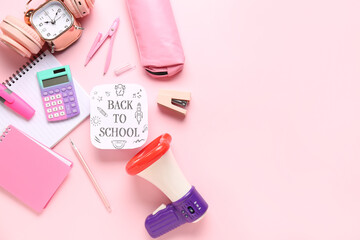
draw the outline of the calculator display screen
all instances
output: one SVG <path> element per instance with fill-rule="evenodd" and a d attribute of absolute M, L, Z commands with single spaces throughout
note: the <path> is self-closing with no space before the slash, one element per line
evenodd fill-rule
<path fill-rule="evenodd" d="M 64 75 L 62 76 L 61 76 L 53 78 L 47 79 L 42 81 L 44 88 L 53 86 L 69 82 L 69 80 L 67 76 L 68 75 Z"/>

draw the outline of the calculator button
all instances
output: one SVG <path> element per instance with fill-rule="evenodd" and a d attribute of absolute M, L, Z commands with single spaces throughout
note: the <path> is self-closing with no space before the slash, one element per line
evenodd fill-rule
<path fill-rule="evenodd" d="M 77 109 L 73 109 L 72 111 L 73 113 L 77 113 L 78 112 Z"/>
<path fill-rule="evenodd" d="M 58 111 L 58 109 L 59 108 L 55 107 L 52 109 L 54 112 Z"/>
<path fill-rule="evenodd" d="M 65 112 L 63 110 L 61 113 L 60 111 L 60 116 L 64 116 L 65 114 Z"/>
<path fill-rule="evenodd" d="M 47 113 L 51 113 L 52 111 L 53 110 L 49 108 L 48 110 L 47 108 Z"/>
<path fill-rule="evenodd" d="M 68 86 L 67 89 L 70 90 L 73 88 L 70 86 Z"/>
<path fill-rule="evenodd" d="M 75 103 L 71 103 L 71 107 L 76 107 L 76 104 Z"/>
<path fill-rule="evenodd" d="M 66 108 L 66 112 L 67 114 L 71 114 L 71 109 L 70 108 Z"/>
<path fill-rule="evenodd" d="M 49 97 L 45 97 L 44 100 L 44 101 L 48 102 L 46 101 L 49 101 Z"/>
<path fill-rule="evenodd" d="M 59 117 L 59 113 L 55 113 L 54 115 L 55 119 L 57 117 Z"/>
<path fill-rule="evenodd" d="M 45 103 L 47 104 L 44 106 L 49 107 L 51 106 L 51 103 Z"/>
<path fill-rule="evenodd" d="M 63 106 L 59 106 L 59 110 L 63 110 L 65 108 Z"/>
<path fill-rule="evenodd" d="M 74 97 L 70 97 L 69 99 L 71 102 L 75 101 L 75 98 Z"/>
<path fill-rule="evenodd" d="M 49 91 L 49 94 L 52 95 L 54 93 L 51 89 L 51 91 Z"/>
<path fill-rule="evenodd" d="M 49 119 L 52 119 L 53 117 L 52 113 L 51 115 L 50 113 L 48 116 Z"/>
<path fill-rule="evenodd" d="M 63 103 L 62 100 L 58 100 L 57 103 L 58 104 L 62 104 Z"/>
<path fill-rule="evenodd" d="M 61 91 L 64 91 L 62 92 L 66 91 L 66 88 L 62 88 Z"/>
<path fill-rule="evenodd" d="M 63 101 L 64 103 L 68 103 L 69 101 L 69 99 L 68 98 L 64 98 Z"/>
<path fill-rule="evenodd" d="M 63 97 L 67 97 L 68 95 L 65 91 L 62 95 Z"/>
<path fill-rule="evenodd" d="M 53 106 L 57 105 L 56 101 L 54 101 L 50 104 Z"/>
<path fill-rule="evenodd" d="M 43 92 L 43 96 L 47 96 L 49 94 L 47 92 Z"/>
<path fill-rule="evenodd" d="M 59 93 L 60 91 L 61 90 L 57 89 L 56 88 L 55 93 Z"/>
<path fill-rule="evenodd" d="M 73 96 L 73 92 L 71 91 L 69 92 L 68 93 L 69 96 Z"/>
<path fill-rule="evenodd" d="M 61 98 L 61 96 L 62 95 L 58 94 L 57 93 L 56 98 L 60 99 L 58 98 Z"/>
<path fill-rule="evenodd" d="M 50 100 L 55 100 L 55 96 L 50 96 Z"/>

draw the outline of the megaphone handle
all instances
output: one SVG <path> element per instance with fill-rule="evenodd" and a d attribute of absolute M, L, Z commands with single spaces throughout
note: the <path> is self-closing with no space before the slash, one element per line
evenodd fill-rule
<path fill-rule="evenodd" d="M 169 204 L 165 206 L 164 204 L 159 207 L 154 213 L 148 216 L 145 222 L 145 226 L 149 234 L 154 238 L 158 237 L 174 229 L 187 222 L 196 222 L 200 220 L 204 215 L 208 209 L 208 205 L 206 202 L 193 186 L 186 195 L 180 199 L 175 202 Z"/>
<path fill-rule="evenodd" d="M 148 232 L 151 237 L 156 238 L 176 228 L 185 223 L 186 223 L 186 219 L 185 221 L 182 216 L 172 203 L 170 204 L 169 204 L 163 209 L 156 211 L 152 214 L 148 216 L 145 222 L 145 226 Z"/>

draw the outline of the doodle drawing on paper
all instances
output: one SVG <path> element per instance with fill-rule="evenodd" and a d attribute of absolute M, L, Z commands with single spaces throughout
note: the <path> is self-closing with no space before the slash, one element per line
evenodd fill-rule
<path fill-rule="evenodd" d="M 98 107 L 97 106 L 97 110 L 105 117 L 109 116 L 108 115 L 102 108 Z"/>
<path fill-rule="evenodd" d="M 138 92 L 133 94 L 133 98 L 141 98 L 142 97 L 141 92 L 142 92 L 141 88 Z"/>
<path fill-rule="evenodd" d="M 92 126 L 96 127 L 100 125 L 101 124 L 101 120 L 99 116 L 95 116 L 91 118 L 90 121 Z"/>
<path fill-rule="evenodd" d="M 148 130 L 148 125 L 146 123 L 143 127 L 142 133 L 146 133 L 144 132 Z"/>
<path fill-rule="evenodd" d="M 116 86 L 115 84 L 115 89 L 117 97 L 118 96 L 123 96 L 125 92 L 126 86 L 122 84 L 117 84 Z"/>
<path fill-rule="evenodd" d="M 94 137 L 95 141 L 98 141 L 96 142 L 101 143 L 100 139 L 96 136 Z"/>
<path fill-rule="evenodd" d="M 137 109 L 135 113 L 135 118 L 137 121 L 139 125 L 140 123 L 143 118 L 143 113 L 141 109 L 141 105 L 139 102 L 137 105 Z"/>
<path fill-rule="evenodd" d="M 125 145 L 127 141 L 123 140 L 114 140 L 112 141 L 111 141 L 115 149 L 122 149 Z"/>
<path fill-rule="evenodd" d="M 145 141 L 145 139 L 136 139 L 138 140 L 134 141 L 134 143 L 139 143 L 143 141 Z"/>

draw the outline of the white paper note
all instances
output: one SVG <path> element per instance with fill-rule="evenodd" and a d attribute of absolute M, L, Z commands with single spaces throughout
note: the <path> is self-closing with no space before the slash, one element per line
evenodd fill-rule
<path fill-rule="evenodd" d="M 131 149 L 141 147 L 146 142 L 148 135 L 148 114 L 147 95 L 145 90 L 142 86 L 135 84 L 108 84 L 104 85 L 100 85 L 93 88 L 90 94 L 91 107 L 90 108 L 91 141 L 94 146 L 100 149 Z"/>

